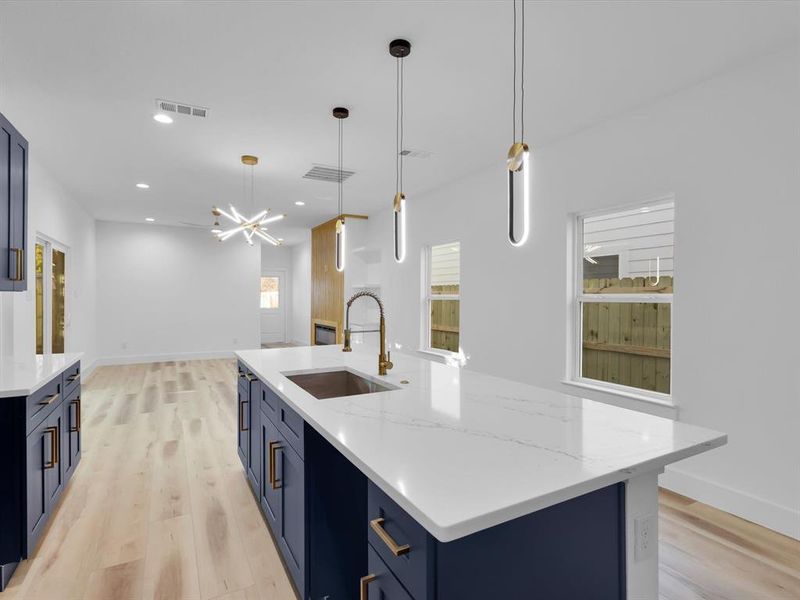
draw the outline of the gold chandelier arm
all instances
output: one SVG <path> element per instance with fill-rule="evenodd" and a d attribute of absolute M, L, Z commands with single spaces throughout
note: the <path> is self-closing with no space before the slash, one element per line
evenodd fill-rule
<path fill-rule="evenodd" d="M 232 221 L 235 223 L 241 223 L 241 220 L 238 219 L 230 214 L 219 208 L 215 209 L 223 216 Z M 234 212 L 236 212 L 235 209 Z"/>

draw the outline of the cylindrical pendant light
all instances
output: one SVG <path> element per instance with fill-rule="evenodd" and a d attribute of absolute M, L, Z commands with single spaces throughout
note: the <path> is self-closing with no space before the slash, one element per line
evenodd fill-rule
<path fill-rule="evenodd" d="M 345 268 L 346 232 L 345 221 L 343 209 L 343 181 L 342 177 L 343 167 L 343 120 L 349 117 L 349 109 L 342 107 L 335 107 L 332 112 L 333 116 L 339 121 L 338 146 L 338 214 L 336 223 L 335 240 L 335 266 L 337 271 L 342 272 Z"/>
<path fill-rule="evenodd" d="M 403 191 L 403 155 L 404 87 L 404 75 L 403 68 L 404 58 L 411 53 L 411 44 L 405 39 L 396 39 L 390 42 L 389 49 L 390 55 L 396 58 L 396 152 L 395 156 L 396 168 L 396 191 L 393 201 L 393 223 L 394 257 L 399 264 L 404 261 L 406 253 L 406 197 Z"/>
<path fill-rule="evenodd" d="M 508 180 L 508 240 L 514 246 L 521 246 L 528 240 L 530 226 L 530 166 L 529 162 L 530 152 L 529 147 L 524 140 L 524 69 L 525 47 L 525 0 L 521 0 L 521 26 L 520 83 L 521 99 L 519 112 L 520 130 L 520 138 L 517 142 L 517 60 L 518 56 L 517 41 L 517 0 L 513 0 L 513 44 L 514 56 L 512 122 L 512 132 L 513 142 L 508 152 L 507 158 Z M 521 178 L 522 196 L 514 191 L 519 182 Z"/>

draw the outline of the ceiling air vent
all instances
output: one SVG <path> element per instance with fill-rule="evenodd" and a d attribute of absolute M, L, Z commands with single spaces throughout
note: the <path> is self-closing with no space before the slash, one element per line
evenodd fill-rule
<path fill-rule="evenodd" d="M 432 152 L 423 150 L 405 149 L 399 153 L 403 156 L 409 158 L 416 158 L 425 159 L 429 158 L 432 154 Z"/>
<path fill-rule="evenodd" d="M 334 182 L 339 182 L 339 176 L 338 167 L 314 164 L 311 169 L 304 174 L 303 178 L 319 181 Z M 350 177 L 356 173 L 354 171 L 343 169 L 342 172 L 342 181 L 346 181 Z"/>
<path fill-rule="evenodd" d="M 203 118 L 207 117 L 209 109 L 205 107 L 195 106 L 183 103 L 160 99 L 156 99 L 157 110 L 168 113 L 174 113 L 189 116 L 201 117 Z"/>

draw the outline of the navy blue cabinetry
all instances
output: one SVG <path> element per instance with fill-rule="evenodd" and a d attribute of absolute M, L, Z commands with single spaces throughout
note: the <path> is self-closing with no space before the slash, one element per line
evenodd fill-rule
<path fill-rule="evenodd" d="M 34 552 L 54 510 L 80 460 L 81 452 L 81 436 L 80 386 L 79 379 L 72 374 L 66 397 L 62 394 L 66 377 L 62 372 L 27 397 L 0 398 L 0 453 L 3 457 L 3 476 L 0 480 L 0 590 L 6 586 L 17 564 Z"/>
<path fill-rule="evenodd" d="M 26 267 L 27 225 L 28 151 L 28 143 L 25 139 L 1 113 L 0 115 L 0 291 L 21 291 L 27 289 Z"/>
<path fill-rule="evenodd" d="M 276 446 L 280 445 L 282 440 L 276 425 L 262 410 L 260 424 L 261 432 L 260 441 L 261 471 L 259 500 L 262 511 L 273 533 L 279 531 L 280 527 L 282 491 L 279 486 L 274 480 Z"/>
<path fill-rule="evenodd" d="M 256 379 L 250 382 L 249 401 L 247 405 L 248 419 L 247 453 L 246 470 L 249 482 L 254 492 L 258 491 L 260 487 L 261 477 L 260 427 L 261 413 L 258 398 L 260 397 L 262 384 Z"/>

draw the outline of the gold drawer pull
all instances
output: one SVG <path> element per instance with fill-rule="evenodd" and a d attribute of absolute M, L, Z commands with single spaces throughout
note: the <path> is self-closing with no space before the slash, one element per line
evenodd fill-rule
<path fill-rule="evenodd" d="M 242 401 L 239 406 L 239 432 L 249 431 L 249 427 L 247 428 L 244 427 L 244 405 L 249 403 L 249 401 Z"/>
<path fill-rule="evenodd" d="M 80 374 L 79 373 L 71 376 L 67 379 L 68 383 L 72 383 L 80 378 Z"/>
<path fill-rule="evenodd" d="M 406 544 L 402 545 L 398 545 L 392 537 L 383 528 L 384 518 L 377 518 L 370 521 L 370 525 L 373 530 L 386 545 L 395 556 L 400 556 L 409 553 L 411 549 L 410 545 Z"/>
<path fill-rule="evenodd" d="M 282 448 L 279 441 L 274 441 L 269 443 L 269 481 L 273 491 L 282 488 L 282 481 L 277 478 L 276 455 L 277 450 Z"/>
<path fill-rule="evenodd" d="M 39 402 L 40 405 L 44 405 L 45 406 L 50 404 L 59 398 L 59 394 L 57 393 L 46 397 L 44 400 Z"/>
<path fill-rule="evenodd" d="M 45 462 L 43 465 L 44 470 L 54 468 L 58 461 L 58 427 L 46 427 L 43 433 L 50 434 L 50 440 L 51 444 L 50 449 L 50 455 L 49 462 Z"/>
<path fill-rule="evenodd" d="M 368 585 L 377 579 L 377 576 L 373 574 L 368 575 L 360 578 L 360 600 L 368 600 Z"/>
<path fill-rule="evenodd" d="M 70 426 L 69 429 L 70 432 L 80 432 L 81 422 L 81 406 L 80 395 L 76 399 L 71 402 L 71 404 L 74 404 L 76 408 L 75 413 L 75 427 Z"/>

